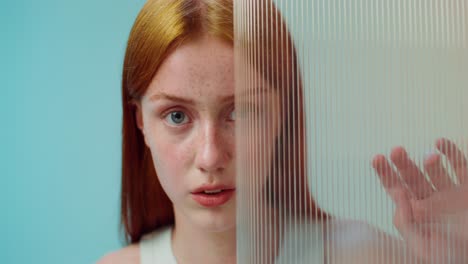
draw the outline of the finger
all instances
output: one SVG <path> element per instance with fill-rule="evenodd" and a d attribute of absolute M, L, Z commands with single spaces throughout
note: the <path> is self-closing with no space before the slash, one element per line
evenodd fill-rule
<path fill-rule="evenodd" d="M 432 252 L 430 247 L 428 247 L 427 240 L 430 234 L 434 234 L 431 230 L 425 229 L 419 224 L 414 221 L 414 211 L 412 207 L 411 201 L 409 194 L 400 189 L 395 193 L 396 201 L 396 209 L 394 217 L 394 224 L 397 229 L 401 235 L 409 249 L 414 254 L 410 254 L 417 257 L 422 260 L 427 260 L 432 257 L 431 252 Z"/>
<path fill-rule="evenodd" d="M 402 185 L 400 180 L 396 171 L 392 168 L 384 155 L 379 154 L 374 157 L 372 161 L 372 166 L 379 176 L 380 181 L 394 202 L 396 202 L 395 199 L 394 194 L 392 190 L 399 188 L 404 189 L 403 185 Z"/>
<path fill-rule="evenodd" d="M 425 158 L 424 164 L 425 170 L 429 176 L 434 186 L 438 191 L 442 191 L 446 190 L 455 186 L 442 164 L 440 154 L 432 153 Z"/>
<path fill-rule="evenodd" d="M 397 168 L 400 174 L 402 179 L 406 184 L 410 191 L 415 197 L 417 199 L 422 199 L 430 195 L 434 191 L 429 183 L 425 178 L 424 175 L 418 167 L 408 156 L 404 148 L 402 147 L 397 147 L 392 150 L 391 155 L 391 159 Z"/>
<path fill-rule="evenodd" d="M 393 220 L 394 225 L 401 235 L 404 240 L 405 240 L 407 245 L 414 250 L 416 250 L 416 254 L 421 256 L 425 254 L 424 248 L 420 246 L 422 241 L 422 238 L 415 227 L 413 220 L 412 210 L 409 195 L 403 189 L 399 189 L 394 192 L 396 208 Z"/>
<path fill-rule="evenodd" d="M 463 152 L 457 147 L 455 143 L 447 139 L 442 138 L 436 141 L 436 145 L 437 149 L 446 156 L 456 175 L 460 184 L 466 183 L 468 180 L 468 163 L 466 158 Z"/>
<path fill-rule="evenodd" d="M 402 235 L 406 233 L 412 229 L 412 222 L 413 218 L 411 205 L 410 201 L 409 196 L 404 189 L 396 189 L 393 194 L 395 198 L 396 209 L 394 219 L 394 224 L 397 229 L 402 233 Z"/>

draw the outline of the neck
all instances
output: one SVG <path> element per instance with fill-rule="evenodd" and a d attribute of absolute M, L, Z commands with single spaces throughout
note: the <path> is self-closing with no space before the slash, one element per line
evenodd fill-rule
<path fill-rule="evenodd" d="M 236 263 L 236 230 L 234 227 L 222 232 L 207 231 L 184 221 L 177 221 L 177 216 L 176 219 L 172 236 L 172 250 L 179 264 L 190 263 L 196 263 L 217 264 L 221 263 L 225 264 Z"/>

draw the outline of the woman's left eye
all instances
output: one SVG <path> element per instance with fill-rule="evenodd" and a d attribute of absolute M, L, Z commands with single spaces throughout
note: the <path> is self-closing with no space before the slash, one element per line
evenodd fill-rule
<path fill-rule="evenodd" d="M 168 123 L 172 125 L 182 125 L 188 122 L 188 117 L 184 112 L 180 111 L 173 111 L 169 113 L 165 118 Z"/>
<path fill-rule="evenodd" d="M 229 117 L 231 121 L 232 120 L 235 121 L 236 115 L 235 114 L 235 110 L 232 110 Z"/>

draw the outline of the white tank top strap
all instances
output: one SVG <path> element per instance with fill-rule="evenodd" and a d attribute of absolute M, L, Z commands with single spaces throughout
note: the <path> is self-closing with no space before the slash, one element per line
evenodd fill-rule
<path fill-rule="evenodd" d="M 140 264 L 178 264 L 172 252 L 171 244 L 171 240 L 172 226 L 167 226 L 158 229 L 150 233 L 143 236 L 139 244 L 140 248 Z"/>

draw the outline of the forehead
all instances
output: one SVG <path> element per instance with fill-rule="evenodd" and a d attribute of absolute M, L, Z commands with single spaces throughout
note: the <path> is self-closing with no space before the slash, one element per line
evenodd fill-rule
<path fill-rule="evenodd" d="M 234 53 L 232 45 L 224 41 L 213 37 L 206 36 L 183 43 L 178 47 L 164 60 L 149 87 L 147 93 L 163 92 L 188 96 L 227 95 L 232 95 L 234 92 Z"/>

